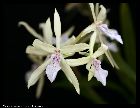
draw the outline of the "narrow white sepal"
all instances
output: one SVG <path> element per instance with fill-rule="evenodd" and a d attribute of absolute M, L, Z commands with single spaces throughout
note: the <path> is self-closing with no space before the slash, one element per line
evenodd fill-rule
<path fill-rule="evenodd" d="M 59 48 L 60 48 L 60 44 L 61 36 L 61 24 L 60 17 L 56 9 L 55 8 L 54 19 L 54 30 L 56 37 L 56 47 Z"/>

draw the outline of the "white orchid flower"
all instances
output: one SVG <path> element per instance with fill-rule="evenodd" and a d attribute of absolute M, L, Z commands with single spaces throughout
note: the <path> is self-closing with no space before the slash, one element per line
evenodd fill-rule
<path fill-rule="evenodd" d="M 100 9 L 101 8 L 99 12 L 99 3 L 96 3 L 96 6 L 94 10 L 94 5 L 93 3 L 89 3 L 89 4 L 92 14 L 94 22 L 82 31 L 82 32 L 78 35 L 82 37 L 89 33 L 93 31 L 97 33 L 97 37 L 95 38 L 99 39 L 100 43 L 102 43 L 106 44 L 108 42 L 103 42 L 106 41 L 102 38 L 103 36 L 101 35 L 104 35 L 110 38 L 110 39 L 115 40 L 121 43 L 122 45 L 123 43 L 123 42 L 120 35 L 119 35 L 117 31 L 113 29 L 109 29 L 107 25 L 107 24 L 104 23 L 106 19 L 107 13 L 106 8 L 102 5 L 100 5 Z M 114 67 L 119 68 L 118 66 L 114 60 L 110 52 L 109 53 L 109 49 L 106 53 L 105 51 L 105 54 L 107 57 L 109 61 L 113 67 L 116 66 Z"/>
<path fill-rule="evenodd" d="M 52 82 L 54 81 L 56 77 L 59 70 L 62 70 L 65 74 L 68 79 L 74 86 L 78 94 L 80 94 L 79 84 L 77 79 L 74 73 L 64 58 L 67 57 L 64 55 L 70 55 L 75 53 L 76 52 L 82 51 L 88 49 L 89 49 L 89 45 L 84 43 L 76 44 L 72 45 L 68 44 L 61 46 L 61 23 L 59 15 L 56 9 L 55 8 L 54 19 L 54 30 L 56 37 L 56 47 L 52 46 L 52 44 L 49 44 L 45 42 L 40 41 L 39 39 L 35 39 L 33 43 L 33 48 L 34 48 L 38 51 L 39 49 L 40 54 L 45 56 L 47 56 L 49 53 L 50 57 L 49 59 L 44 61 L 32 74 L 28 82 L 28 88 L 33 85 L 38 81 L 39 77 L 43 72 L 46 68 L 46 73 L 49 80 Z M 33 54 L 35 52 L 29 52 Z M 39 53 L 38 54 L 39 56 Z"/>
<path fill-rule="evenodd" d="M 50 18 L 48 18 L 46 22 L 47 23 L 41 23 L 39 24 L 39 28 L 42 29 L 43 33 L 43 35 L 40 34 L 35 31 L 29 24 L 24 21 L 20 21 L 18 24 L 20 27 L 21 25 L 24 26 L 27 30 L 28 32 L 36 38 L 44 42 L 51 44 L 55 44 L 56 39 L 53 36 L 51 25 Z M 31 73 L 36 69 L 32 67 L 34 67 L 37 66 L 35 67 L 39 66 L 40 62 L 40 59 L 48 54 L 47 58 L 48 57 L 50 56 L 50 55 L 42 50 L 41 50 L 31 46 L 27 46 L 26 51 L 27 54 L 29 54 L 29 58 L 35 63 L 32 66 L 31 71 L 30 69 L 27 73 L 26 71 L 25 77 L 25 81 L 27 82 L 29 78 L 31 75 Z M 74 26 L 70 27 L 67 31 L 62 34 L 61 39 L 61 46 L 70 44 L 74 44 L 75 42 L 75 36 L 72 36 L 70 39 L 69 37 L 72 33 L 74 29 Z M 41 94 L 43 88 L 44 82 L 44 78 L 45 74 L 42 74 L 39 79 L 39 81 L 37 87 L 36 94 L 36 98 L 38 98 L 42 95 Z M 32 53 L 34 54 L 31 54 Z"/>
<path fill-rule="evenodd" d="M 98 48 L 98 50 L 93 53 L 93 49 L 94 47 L 95 41 L 97 34 L 98 33 L 94 32 L 91 37 L 90 39 L 90 43 L 89 54 L 87 57 L 83 57 L 78 59 L 68 59 L 66 60 L 69 65 L 72 66 L 78 66 L 82 65 L 87 64 L 86 67 L 86 68 L 89 72 L 88 77 L 88 81 L 91 80 L 91 79 L 93 76 L 105 86 L 106 84 L 106 78 L 108 74 L 108 71 L 101 68 L 101 61 L 96 59 L 98 58 L 98 57 L 102 55 L 107 51 L 108 47 L 104 44 L 102 43 L 100 48 Z"/>

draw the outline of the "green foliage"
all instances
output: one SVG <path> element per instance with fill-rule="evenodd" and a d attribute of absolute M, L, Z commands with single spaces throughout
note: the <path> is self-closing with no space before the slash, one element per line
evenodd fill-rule
<path fill-rule="evenodd" d="M 124 48 L 126 60 L 130 66 L 131 67 L 135 70 L 136 70 L 136 44 L 135 39 L 136 35 L 135 37 L 135 32 L 133 23 L 130 8 L 129 10 L 129 5 L 126 3 L 121 3 L 120 6 L 120 21 L 122 33 L 122 37 L 124 42 Z"/>

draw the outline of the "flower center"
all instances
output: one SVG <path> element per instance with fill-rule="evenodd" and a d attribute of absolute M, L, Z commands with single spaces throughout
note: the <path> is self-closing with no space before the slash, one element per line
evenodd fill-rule
<path fill-rule="evenodd" d="M 58 63 L 59 65 L 60 61 L 60 50 L 55 50 L 55 53 L 51 55 L 51 59 L 53 64 Z"/>
<path fill-rule="evenodd" d="M 102 21 L 96 21 L 95 23 L 96 27 L 100 26 L 102 23 Z"/>
<path fill-rule="evenodd" d="M 93 65 L 97 71 L 98 70 L 102 67 L 101 66 L 100 64 L 101 64 L 100 60 L 94 59 L 93 61 Z"/>

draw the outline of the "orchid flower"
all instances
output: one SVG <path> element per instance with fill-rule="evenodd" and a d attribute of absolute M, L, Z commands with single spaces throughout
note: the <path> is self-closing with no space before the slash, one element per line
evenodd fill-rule
<path fill-rule="evenodd" d="M 89 3 L 89 4 L 92 14 L 94 22 L 82 31 L 82 32 L 78 35 L 82 37 L 89 33 L 93 31 L 97 33 L 97 37 L 98 37 L 101 44 L 103 43 L 105 44 L 108 42 L 104 42 L 104 38 L 103 40 L 102 35 L 104 35 L 110 38 L 110 39 L 118 41 L 119 43 L 123 44 L 123 42 L 120 35 L 119 35 L 117 31 L 113 29 L 109 29 L 107 24 L 104 23 L 104 22 L 106 19 L 106 8 L 102 5 L 100 5 L 100 9 L 101 8 L 99 12 L 99 3 L 96 3 L 96 6 L 94 10 L 94 5 L 91 3 Z M 105 54 L 107 57 L 109 61 L 113 67 L 116 66 L 114 67 L 119 68 L 113 58 L 110 52 L 109 51 L 108 49 L 106 53 L 105 51 Z"/>
<path fill-rule="evenodd" d="M 60 17 L 56 9 L 55 8 L 54 19 L 54 30 L 56 37 L 56 47 L 55 47 L 50 43 L 42 42 L 41 40 L 37 39 L 34 40 L 32 48 L 36 49 L 38 51 L 39 49 L 39 53 L 33 52 L 31 50 L 30 54 L 34 54 L 35 53 L 39 55 L 41 54 L 42 55 L 46 56 L 50 55 L 50 58 L 45 60 L 44 61 L 32 74 L 28 81 L 28 88 L 33 85 L 37 82 L 40 76 L 43 72 L 45 69 L 46 71 L 47 76 L 51 83 L 52 82 L 55 80 L 55 79 L 59 70 L 62 70 L 68 79 L 74 86 L 78 94 L 80 94 L 80 90 L 78 81 L 74 73 L 68 64 L 65 59 L 65 57 L 70 56 L 75 53 L 81 51 L 88 49 L 89 49 L 89 45 L 85 43 L 73 44 L 69 44 L 73 41 L 66 42 L 68 43 L 63 45 L 63 46 L 59 43 L 61 43 L 61 24 Z"/>
<path fill-rule="evenodd" d="M 93 53 L 93 49 L 94 47 L 95 41 L 97 34 L 98 33 L 94 32 L 91 37 L 90 39 L 90 43 L 89 54 L 87 57 L 83 57 L 78 59 L 68 59 L 66 60 L 69 65 L 72 66 L 78 66 L 82 65 L 87 64 L 86 67 L 86 68 L 89 72 L 88 77 L 88 81 L 91 80 L 91 79 L 93 76 L 105 86 L 106 84 L 106 78 L 108 74 L 108 71 L 101 68 L 101 61 L 96 59 L 98 58 L 98 57 L 102 55 L 107 51 L 108 47 L 104 44 L 102 43 L 100 48 L 98 48 L 98 50 Z"/>
<path fill-rule="evenodd" d="M 43 35 L 41 35 L 34 30 L 29 24 L 23 21 L 21 21 L 17 24 L 20 26 L 24 26 L 27 30 L 31 34 L 36 38 L 44 42 L 52 44 L 55 44 L 55 37 L 51 36 L 53 35 L 51 25 L 50 18 L 48 18 L 46 22 L 47 23 L 41 23 L 39 24 L 39 28 L 42 29 L 43 33 Z M 26 71 L 25 77 L 25 81 L 27 82 L 31 74 L 35 69 L 34 67 L 38 67 L 43 61 L 44 54 L 42 52 L 44 51 L 39 51 L 41 50 L 35 48 L 31 46 L 28 46 L 26 49 L 26 54 L 27 52 L 28 56 L 34 63 L 31 68 L 32 69 L 27 72 Z M 74 30 L 74 26 L 70 27 L 67 31 L 62 34 L 61 39 L 61 43 L 62 47 L 64 45 L 73 44 L 75 41 L 75 36 L 72 36 L 72 38 L 69 38 L 69 37 L 73 31 Z M 36 98 L 38 98 L 42 95 L 41 94 L 43 88 L 44 82 L 44 78 L 45 74 L 42 74 L 39 79 L 39 81 L 37 87 L 36 94 Z M 49 53 L 47 57 L 51 56 L 49 55 Z M 31 52 L 34 54 L 29 53 Z"/>

